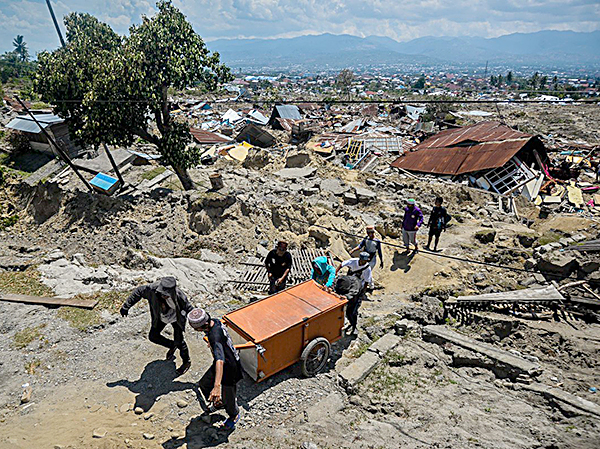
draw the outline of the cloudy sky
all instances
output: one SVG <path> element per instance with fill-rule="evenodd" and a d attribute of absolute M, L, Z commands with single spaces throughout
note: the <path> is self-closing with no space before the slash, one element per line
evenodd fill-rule
<path fill-rule="evenodd" d="M 324 33 L 386 36 L 402 41 L 424 36 L 471 36 L 492 37 L 517 32 L 532 32 L 546 29 L 584 31 L 600 30 L 600 0 L 414 0 L 410 1 L 386 0 L 173 0 L 193 24 L 197 32 L 208 41 L 218 38 L 253 37 L 294 37 L 299 35 Z M 18 34 L 23 34 L 32 52 L 58 47 L 58 41 L 44 0 L 0 0 L 0 53 L 12 49 L 12 39 Z M 119 33 L 125 34 L 132 23 L 139 23 L 142 14 L 151 15 L 155 10 L 155 2 L 147 0 L 52 0 L 59 21 L 67 12 L 75 11 L 91 13 L 109 24 Z"/>

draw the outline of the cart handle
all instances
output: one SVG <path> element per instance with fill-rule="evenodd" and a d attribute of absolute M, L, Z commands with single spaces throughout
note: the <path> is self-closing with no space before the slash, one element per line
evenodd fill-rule
<path fill-rule="evenodd" d="M 247 343 L 236 345 L 234 345 L 235 349 L 239 350 L 244 349 L 248 349 L 256 347 L 255 343 L 251 342 L 247 342 Z M 204 336 L 203 339 L 208 345 L 209 341 L 207 336 Z"/>

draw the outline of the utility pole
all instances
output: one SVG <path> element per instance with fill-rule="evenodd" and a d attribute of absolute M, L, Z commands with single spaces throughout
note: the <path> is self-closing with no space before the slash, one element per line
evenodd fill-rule
<path fill-rule="evenodd" d="M 65 47 L 65 42 L 64 40 L 61 32 L 55 15 L 51 4 L 50 0 L 46 0 L 46 3 L 48 7 L 50 13 L 60 41 L 63 48 Z"/>

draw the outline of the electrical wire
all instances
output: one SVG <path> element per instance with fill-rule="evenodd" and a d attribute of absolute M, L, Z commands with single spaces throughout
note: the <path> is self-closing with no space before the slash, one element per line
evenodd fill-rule
<path fill-rule="evenodd" d="M 512 271 L 521 273 L 534 274 L 540 274 L 542 273 L 521 268 L 512 267 L 505 265 L 490 262 L 480 261 L 463 257 L 454 256 L 425 250 L 420 250 L 417 252 L 433 256 L 467 263 L 474 264 Z M 283 212 L 277 212 L 282 216 L 291 221 L 310 226 L 312 226 L 362 240 L 364 236 L 345 231 L 329 226 L 321 225 L 287 215 Z M 380 240 L 382 245 L 386 245 L 393 248 L 406 250 L 406 246 Z M 580 278 L 570 275 L 548 274 L 554 278 L 580 280 Z M 209 190 L 213 188 L 196 181 L 193 181 L 195 185 L 200 186 Z M 254 206 L 259 210 L 268 214 L 272 213 L 270 209 Z M 228 195 L 214 190 L 213 192 L 225 198 Z"/>

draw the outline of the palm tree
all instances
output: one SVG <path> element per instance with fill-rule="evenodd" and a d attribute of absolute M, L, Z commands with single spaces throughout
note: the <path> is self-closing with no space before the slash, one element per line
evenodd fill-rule
<path fill-rule="evenodd" d="M 15 39 L 13 41 L 13 46 L 15 47 L 14 52 L 14 53 L 18 54 L 20 58 L 23 62 L 27 61 L 29 57 L 27 45 L 24 40 L 23 36 L 21 35 L 17 35 Z"/>

